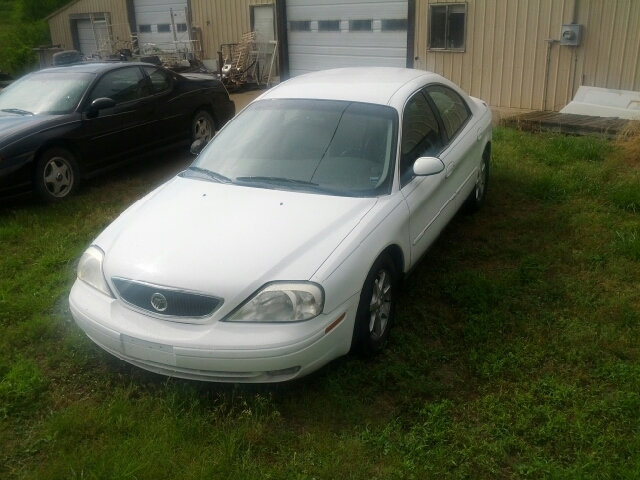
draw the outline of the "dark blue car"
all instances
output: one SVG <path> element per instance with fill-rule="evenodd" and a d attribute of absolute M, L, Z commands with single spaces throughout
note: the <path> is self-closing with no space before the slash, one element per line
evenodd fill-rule
<path fill-rule="evenodd" d="M 141 156 L 177 143 L 202 140 L 206 143 L 235 113 L 235 106 L 221 82 L 207 74 L 180 74 L 147 63 L 93 62 L 43 70 L 26 76 L 12 84 L 0 93 L 0 197 L 10 197 L 34 191 L 46 202 L 62 201 L 78 188 L 80 180 Z"/>

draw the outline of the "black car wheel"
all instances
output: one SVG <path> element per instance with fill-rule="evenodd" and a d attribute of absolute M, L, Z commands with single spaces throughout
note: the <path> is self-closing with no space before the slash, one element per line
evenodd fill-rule
<path fill-rule="evenodd" d="M 352 341 L 352 350 L 367 357 L 374 356 L 381 351 L 388 340 L 395 313 L 396 304 L 397 274 L 395 264 L 387 254 L 382 254 L 374 263 L 366 278 L 361 294 L 357 312 Z"/>
<path fill-rule="evenodd" d="M 74 156 L 67 150 L 63 148 L 57 147 L 48 150 L 43 153 L 38 160 L 36 171 L 36 190 L 41 199 L 48 203 L 58 202 L 64 200 L 76 190 L 80 181 L 79 170 Z"/>
<path fill-rule="evenodd" d="M 215 131 L 215 124 L 210 114 L 203 110 L 199 110 L 193 117 L 191 128 L 191 144 L 197 140 L 201 140 L 205 145 L 212 138 Z"/>

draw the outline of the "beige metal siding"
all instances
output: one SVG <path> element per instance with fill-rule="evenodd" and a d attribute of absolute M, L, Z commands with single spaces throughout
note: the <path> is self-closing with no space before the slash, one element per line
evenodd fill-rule
<path fill-rule="evenodd" d="M 69 49 L 73 48 L 73 43 L 71 31 L 70 15 L 98 13 L 109 13 L 112 26 L 111 37 L 114 42 L 122 42 L 122 48 L 125 42 L 129 41 L 128 17 L 125 0 L 81 0 L 59 11 L 49 19 L 49 24 L 52 42 L 54 44 L 60 44 Z"/>
<path fill-rule="evenodd" d="M 540 109 L 559 110 L 570 101 L 579 85 L 584 85 L 640 91 L 640 0 L 578 0 L 578 17 L 576 22 L 583 25 L 581 46 L 577 47 L 562 46 L 558 43 L 562 24 L 572 22 L 575 0 L 471 0 L 467 2 L 466 52 L 427 51 L 427 41 L 429 4 L 452 3 L 452 0 L 417 0 L 416 10 L 415 67 L 436 72 L 455 82 L 472 95 L 482 98 L 493 106 L 526 109 Z M 552 42 L 548 57 L 548 39 L 557 40 Z"/>
<path fill-rule="evenodd" d="M 577 84 L 617 89 L 640 91 L 640 0 L 581 0 L 578 15 L 578 22 L 585 25 L 586 37 L 584 44 L 586 53 L 579 63 Z"/>
<path fill-rule="evenodd" d="M 250 30 L 250 5 L 258 5 L 275 4 L 274 0 L 191 0 L 193 26 L 197 27 L 200 32 L 205 59 L 217 59 L 217 53 L 221 44 L 236 43 L 240 38 L 242 34 Z"/>

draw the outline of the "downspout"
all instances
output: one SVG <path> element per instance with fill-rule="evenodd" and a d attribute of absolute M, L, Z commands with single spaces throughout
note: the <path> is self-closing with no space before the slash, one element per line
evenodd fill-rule
<path fill-rule="evenodd" d="M 550 71 L 551 50 L 553 42 L 559 42 L 559 40 L 551 39 L 546 39 L 547 45 L 548 43 L 547 50 L 546 64 L 545 75 L 544 87 L 543 98 L 543 111 L 547 111 L 547 101 L 548 83 Z"/>
<path fill-rule="evenodd" d="M 289 66 L 289 55 L 287 29 L 287 23 L 286 0 L 276 0 L 275 4 L 276 6 L 276 23 L 278 42 L 278 54 L 280 81 L 282 82 L 290 77 Z"/>
<path fill-rule="evenodd" d="M 577 52 L 578 46 L 572 48 L 573 60 L 573 72 L 571 86 L 571 94 L 569 100 L 570 102 L 574 98 L 575 92 L 575 86 L 577 69 L 578 57 Z M 578 23 L 579 6 L 579 0 L 574 0 L 573 6 L 572 21 L 573 25 Z"/>
<path fill-rule="evenodd" d="M 406 66 L 408 68 L 414 68 L 414 55 L 416 15 L 416 0 L 408 0 L 408 8 L 407 43 Z"/>

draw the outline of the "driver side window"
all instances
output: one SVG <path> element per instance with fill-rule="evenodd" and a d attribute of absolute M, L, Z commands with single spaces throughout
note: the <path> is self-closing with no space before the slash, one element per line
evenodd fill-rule
<path fill-rule="evenodd" d="M 413 164 L 417 158 L 425 156 L 436 156 L 442 150 L 443 144 L 440 129 L 435 115 L 424 93 L 420 90 L 406 104 L 403 115 L 400 172 L 402 185 L 406 184 L 413 176 Z"/>
<path fill-rule="evenodd" d="M 113 71 L 106 74 L 101 78 L 91 93 L 89 103 L 96 99 L 106 97 L 114 100 L 118 104 L 139 99 L 149 95 L 149 89 L 147 81 L 138 67 L 130 67 Z"/>

